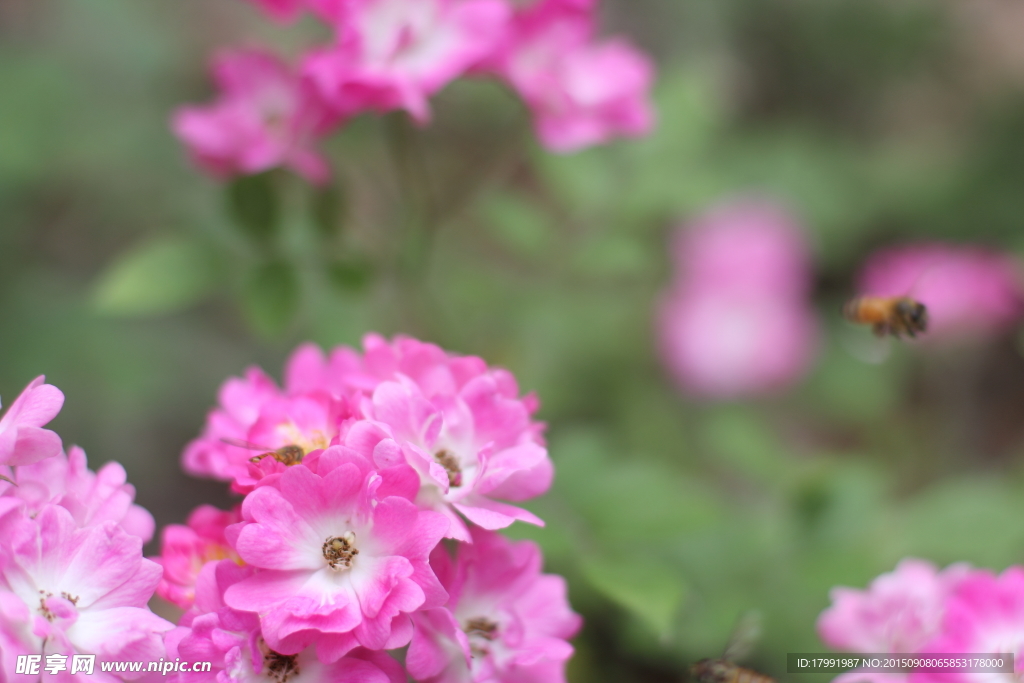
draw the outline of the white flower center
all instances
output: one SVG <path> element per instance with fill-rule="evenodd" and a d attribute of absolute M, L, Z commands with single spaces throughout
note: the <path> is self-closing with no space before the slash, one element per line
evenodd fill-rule
<path fill-rule="evenodd" d="M 315 450 L 326 449 L 329 445 L 331 437 L 319 430 L 313 430 L 309 432 L 303 432 L 291 421 L 278 425 L 277 432 L 285 443 L 290 445 L 284 448 L 297 447 L 307 454 Z"/>

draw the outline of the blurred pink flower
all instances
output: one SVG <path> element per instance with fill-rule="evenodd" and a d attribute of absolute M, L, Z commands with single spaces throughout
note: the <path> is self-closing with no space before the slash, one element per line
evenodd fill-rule
<path fill-rule="evenodd" d="M 187 146 L 198 164 L 217 177 L 226 178 L 241 174 L 254 174 L 279 166 L 287 166 L 314 183 L 326 182 L 330 174 L 326 161 L 313 149 L 316 140 L 331 130 L 338 120 L 337 115 L 317 97 L 317 92 L 276 56 L 261 50 L 225 52 L 213 61 L 213 77 L 221 93 L 212 105 L 180 107 L 174 114 L 172 124 L 174 132 Z"/>
<path fill-rule="evenodd" d="M 816 356 L 818 325 L 809 297 L 811 270 L 809 250 L 797 222 L 780 207 L 768 201 L 746 200 L 718 206 L 675 235 L 672 251 L 677 272 L 659 307 L 657 323 L 661 354 L 667 366 L 685 391 L 710 398 L 729 399 L 781 389 L 795 381 L 808 369 Z"/>
<path fill-rule="evenodd" d="M 817 346 L 818 326 L 814 313 L 807 304 L 752 293 L 706 291 L 671 293 L 661 306 L 659 321 L 662 357 L 685 391 L 712 398 L 729 399 L 782 389 L 791 384 L 807 370 L 814 358 Z"/>
<path fill-rule="evenodd" d="M 0 520 L 0 643 L 5 643 L 0 655 L 5 665 L 18 654 L 61 654 L 89 653 L 97 655 L 97 673 L 102 662 L 126 660 L 157 660 L 165 655 L 161 634 L 173 627 L 145 607 L 160 578 L 160 567 L 142 557 L 142 539 L 128 534 L 112 521 L 80 529 L 68 510 L 56 505 L 46 505 L 32 518 L 23 511 Z M 67 672 L 53 676 L 44 673 L 43 680 L 69 680 Z M 141 675 L 126 673 L 123 678 L 137 678 Z"/>
<path fill-rule="evenodd" d="M 126 532 L 148 542 L 153 536 L 155 525 L 152 515 L 142 507 L 134 504 L 135 488 L 126 482 L 127 476 L 123 466 L 116 462 L 107 463 L 95 473 L 88 469 L 85 452 L 77 446 L 71 448 L 67 456 L 60 452 L 55 456 L 18 468 L 15 479 L 17 486 L 0 481 L 0 513 L 20 507 L 33 517 L 46 505 L 57 504 L 68 510 L 79 527 L 95 526 L 107 521 L 115 522 Z"/>
<path fill-rule="evenodd" d="M 1013 566 L 997 576 L 987 571 L 975 571 L 958 583 L 948 599 L 941 632 L 922 649 L 929 653 L 1000 653 L 1013 655 L 1015 673 L 973 673 L 969 674 L 916 672 L 910 675 L 910 683 L 952 683 L 956 682 L 987 683 L 1010 683 L 1019 680 L 1024 670 L 1024 568 Z"/>
<path fill-rule="evenodd" d="M 430 115 L 428 98 L 485 56 L 499 38 L 509 15 L 509 8 L 503 0 L 345 0 L 334 2 L 334 20 L 338 33 L 337 44 L 331 48 L 312 52 L 304 62 L 303 71 L 341 115 L 352 115 L 367 109 L 383 112 L 404 108 L 420 123 L 428 122 Z"/>
<path fill-rule="evenodd" d="M 183 609 L 189 609 L 195 599 L 195 589 L 197 576 L 206 564 L 225 559 L 229 559 L 241 564 L 241 560 L 225 538 L 226 527 L 241 521 L 240 510 L 224 511 L 208 505 L 202 505 L 194 510 L 188 518 L 187 525 L 167 525 L 161 533 L 161 556 L 153 560 L 163 567 L 163 576 L 156 590 L 159 596 Z"/>
<path fill-rule="evenodd" d="M 810 265 L 812 257 L 804 232 L 793 215 L 775 201 L 747 198 L 718 205 L 697 218 L 684 229 L 676 232 L 671 247 L 676 274 L 676 283 L 688 288 L 704 288 L 716 290 L 736 290 L 746 293 L 767 292 L 782 298 L 804 298 L 810 290 L 812 274 Z"/>
<path fill-rule="evenodd" d="M 927 243 L 886 249 L 876 252 L 868 258 L 858 279 L 861 294 L 876 296 L 910 296 L 928 307 L 929 327 L 925 338 L 966 337 L 992 333 L 1018 320 L 1024 312 L 1024 272 L 1019 261 L 1008 255 L 973 246 L 961 246 L 937 243 Z"/>
<path fill-rule="evenodd" d="M 10 406 L 0 421 L 0 465 L 16 466 L 27 465 L 55 455 L 61 451 L 61 439 L 55 432 L 41 428 L 58 414 L 64 402 L 64 394 L 54 386 L 44 383 L 46 376 L 39 376 L 29 384 Z"/>
<path fill-rule="evenodd" d="M 572 656 L 573 648 L 567 641 L 580 629 L 581 619 L 568 605 L 564 578 L 540 573 L 542 560 L 538 547 L 529 541 L 513 542 L 491 532 L 474 528 L 472 544 L 459 544 L 454 560 L 443 545 L 431 554 L 431 564 L 451 597 L 446 607 L 418 612 L 414 617 L 416 627 L 406 660 L 410 675 L 416 680 L 432 683 L 481 683 L 495 681 L 528 681 L 534 683 L 563 683 L 565 662 Z"/>
<path fill-rule="evenodd" d="M 897 673 L 855 670 L 851 670 L 841 674 L 832 680 L 832 683 L 907 683 L 908 679 L 908 674 L 903 672 Z"/>
<path fill-rule="evenodd" d="M 556 9 L 586 13 L 588 13 L 596 10 L 598 0 L 510 0 L 511 5 L 519 12 L 538 9 L 543 5 L 547 12 Z"/>
<path fill-rule="evenodd" d="M 258 615 L 233 609 L 224 603 L 223 596 L 230 587 L 250 576 L 254 570 L 227 560 L 207 564 L 198 576 L 195 606 L 184 615 L 179 626 L 166 635 L 168 661 L 179 657 L 186 661 L 209 661 L 213 666 L 211 672 L 195 673 L 191 672 L 172 675 L 169 680 L 179 683 L 239 683 L 269 679 L 291 683 L 404 683 L 407 678 L 398 662 L 383 652 L 357 648 L 333 663 L 323 663 L 317 658 L 313 646 L 293 655 L 284 655 L 269 648 L 260 634 Z"/>
<path fill-rule="evenodd" d="M 538 135 L 545 146 L 556 152 L 570 152 L 607 141 L 618 135 L 639 136 L 649 133 L 654 123 L 654 112 L 648 97 L 654 70 L 651 60 L 622 39 L 613 39 L 598 43 L 594 40 L 592 3 L 562 0 L 542 0 L 517 13 L 496 53 L 489 55 L 481 66 L 484 71 L 494 71 L 509 82 L 522 97 L 533 112 Z"/>
<path fill-rule="evenodd" d="M 308 0 L 248 0 L 253 4 L 261 8 L 270 16 L 278 21 L 285 22 L 294 20 L 302 10 L 306 7 Z"/>
<path fill-rule="evenodd" d="M 838 587 L 831 591 L 832 604 L 819 618 L 817 626 L 820 637 L 829 646 L 848 651 L 870 653 L 916 653 L 938 633 L 943 622 L 949 597 L 967 578 L 979 574 L 963 564 L 953 564 L 940 572 L 932 563 L 910 558 L 901 561 L 893 572 L 876 577 L 867 590 Z M 960 650 L 964 652 L 982 652 L 987 650 Z"/>
<path fill-rule="evenodd" d="M 342 448 L 331 448 L 318 459 L 318 475 L 306 466 L 290 467 L 275 483 L 258 487 L 245 498 L 242 508 L 243 521 L 228 529 L 227 536 L 244 562 L 261 570 L 226 589 L 224 602 L 233 609 L 259 613 L 263 638 L 274 651 L 287 655 L 297 654 L 315 643 L 321 661 L 335 661 L 360 645 L 373 649 L 390 649 L 404 646 L 411 636 L 410 612 L 442 605 L 448 598 L 428 565 L 428 555 L 447 532 L 448 522 L 441 514 L 421 510 L 404 497 L 378 494 L 386 484 L 366 460 Z"/>

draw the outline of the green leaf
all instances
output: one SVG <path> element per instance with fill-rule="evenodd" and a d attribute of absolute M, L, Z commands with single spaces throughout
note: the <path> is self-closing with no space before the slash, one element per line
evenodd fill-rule
<path fill-rule="evenodd" d="M 712 491 L 689 477 L 684 477 L 659 463 L 628 457 L 623 453 L 613 456 L 608 454 L 605 443 L 595 434 L 579 432 L 553 440 L 551 452 L 559 454 L 556 489 L 575 513 L 586 523 L 586 528 L 605 545 L 611 546 L 628 543 L 647 543 L 662 546 L 687 540 L 696 534 L 705 533 L 721 524 L 724 510 Z"/>
<path fill-rule="evenodd" d="M 292 265 L 283 261 L 274 261 L 260 266 L 252 271 L 245 284 L 243 295 L 243 308 L 247 318 L 252 326 L 261 333 L 268 336 L 275 336 L 284 331 L 296 314 L 300 299 L 300 288 L 297 273 Z"/>
<path fill-rule="evenodd" d="M 754 412 L 738 407 L 724 407 L 710 412 L 704 422 L 705 438 L 715 458 L 715 462 L 723 464 L 764 485 L 772 485 L 787 480 L 794 470 L 794 464 L 787 455 L 769 426 Z"/>
<path fill-rule="evenodd" d="M 216 280 L 216 268 L 210 253 L 200 245 L 186 238 L 174 237 L 151 242 L 122 255 L 101 275 L 93 294 L 93 305 L 98 312 L 105 315 L 122 316 L 153 315 L 166 313 L 182 309 L 194 303 L 210 291 Z"/>
<path fill-rule="evenodd" d="M 608 556 L 585 558 L 582 563 L 583 574 L 594 589 L 639 618 L 660 637 L 665 638 L 669 633 L 673 619 L 686 594 L 686 586 L 678 570 L 658 561 L 629 554 L 610 552 Z"/>
<path fill-rule="evenodd" d="M 276 187 L 274 186 L 272 172 L 267 172 L 256 175 L 239 177 L 227 187 L 227 204 L 230 215 L 237 225 L 253 240 L 265 244 L 272 240 L 280 225 L 280 206 Z"/>
<path fill-rule="evenodd" d="M 327 270 L 330 280 L 338 289 L 349 292 L 363 290 L 372 280 L 375 271 L 373 265 L 367 258 L 357 255 L 341 259 L 327 265 Z"/>
<path fill-rule="evenodd" d="M 1000 567 L 1019 562 L 1024 541 L 1024 527 L 1006 522 L 1024 517 L 1024 500 L 1018 487 L 996 478 L 963 476 L 940 483 L 920 494 L 905 505 L 905 553 L 929 558 L 941 563 L 967 561 L 981 566 Z"/>
<path fill-rule="evenodd" d="M 601 277 L 638 276 L 650 271 L 653 259 L 640 242 L 627 236 L 613 235 L 605 235 L 592 240 L 583 245 L 572 257 L 572 262 L 575 269 L 584 274 Z"/>
<path fill-rule="evenodd" d="M 314 188 L 310 203 L 310 214 L 313 222 L 322 237 L 330 237 L 341 231 L 345 210 L 345 199 L 340 187 L 332 185 L 321 188 Z"/>

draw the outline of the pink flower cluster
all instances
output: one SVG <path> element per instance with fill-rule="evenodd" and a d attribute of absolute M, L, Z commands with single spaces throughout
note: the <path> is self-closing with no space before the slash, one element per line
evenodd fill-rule
<path fill-rule="evenodd" d="M 859 290 L 862 294 L 876 296 L 909 296 L 925 304 L 929 314 L 929 329 L 925 339 L 943 339 L 952 340 L 983 336 L 998 331 L 1019 320 L 1024 312 L 1024 269 L 1014 257 L 975 246 L 957 246 L 940 243 L 924 243 L 886 249 L 873 254 L 866 262 L 859 277 Z"/>
<path fill-rule="evenodd" d="M 313 345 L 300 346 L 287 363 L 283 388 L 256 369 L 226 382 L 202 435 L 187 447 L 182 460 L 189 473 L 226 480 L 244 499 L 235 512 L 198 508 L 185 526 L 168 526 L 163 535 L 161 596 L 188 611 L 166 639 L 168 658 L 214 662 L 213 672 L 176 674 L 183 681 L 248 681 L 268 677 L 278 681 L 401 682 L 407 678 L 441 683 L 523 681 L 559 683 L 580 619 L 568 607 L 564 579 L 542 573 L 539 549 L 531 542 L 511 542 L 494 532 L 519 520 L 542 525 L 541 519 L 512 504 L 541 494 L 550 486 L 553 471 L 541 434 L 544 426 L 531 419 L 539 404 L 533 396 L 520 397 L 514 377 L 473 357 L 456 357 L 435 346 L 407 338 L 387 339 L 368 335 L 362 353 L 340 346 L 327 355 Z M 408 646 L 404 669 L 387 651 Z"/>
<path fill-rule="evenodd" d="M 926 561 L 905 558 L 891 573 L 877 577 L 866 590 L 835 588 L 832 592 L 832 605 L 818 619 L 818 632 L 823 641 L 831 647 L 852 652 L 905 654 L 936 653 L 998 653 L 1015 655 L 1015 674 L 935 673 L 888 674 L 854 671 L 835 679 L 840 683 L 945 683 L 1019 680 L 1024 664 L 1024 567 L 1011 567 L 999 575 L 960 564 L 940 570 Z"/>
<path fill-rule="evenodd" d="M 806 372 L 815 355 L 819 327 L 809 298 L 812 274 L 809 249 L 803 232 L 792 216 L 773 202 L 748 198 L 717 206 L 676 233 L 671 250 L 675 268 L 674 280 L 662 298 L 657 319 L 661 356 L 683 390 L 702 397 L 729 399 L 776 390 L 789 384 Z"/>
<path fill-rule="evenodd" d="M 123 677 L 98 671 L 104 661 L 157 660 L 166 655 L 162 635 L 174 626 L 151 612 L 147 606 L 161 577 L 161 567 L 142 556 L 142 545 L 153 536 L 154 521 L 147 511 L 133 504 L 135 490 L 126 483 L 125 470 L 116 463 L 109 463 L 95 473 L 88 469 L 84 452 L 74 447 L 65 456 L 59 436 L 43 427 L 60 411 L 65 396 L 40 376 L 25 389 L 0 421 L 0 521 L 0 680 L 51 681 L 119 681 Z M 64 667 L 44 668 L 32 675 L 14 673 L 19 655 L 42 655 L 46 664 L 53 661 Z M 74 654 L 96 654 L 95 674 L 70 673 L 69 664 Z M 139 674 L 125 674 L 123 678 L 137 678 Z"/>
<path fill-rule="evenodd" d="M 617 135 L 642 136 L 654 125 L 648 94 L 654 70 L 649 59 L 621 38 L 601 42 L 595 37 L 596 11 L 593 0 L 537 0 L 524 6 L 512 0 L 251 0 L 277 20 L 290 20 L 306 9 L 327 23 L 334 32 L 334 44 L 309 50 L 293 68 L 268 52 L 254 50 L 226 52 L 215 59 L 213 69 L 220 96 L 212 105 L 183 107 L 174 114 L 173 129 L 202 167 L 220 177 L 254 173 L 283 165 L 320 184 L 328 178 L 328 165 L 315 149 L 316 141 L 359 112 L 405 110 L 421 125 L 430 120 L 429 98 L 458 77 L 470 75 L 498 78 L 519 94 L 531 110 L 542 142 L 552 150 L 567 152 L 603 142 Z"/>

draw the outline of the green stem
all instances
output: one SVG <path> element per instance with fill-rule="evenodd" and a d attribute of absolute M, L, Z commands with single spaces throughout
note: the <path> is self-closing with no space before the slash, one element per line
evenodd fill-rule
<path fill-rule="evenodd" d="M 532 128 L 528 113 L 525 109 L 521 109 L 502 136 L 502 143 L 496 147 L 494 157 L 482 168 L 475 166 L 460 184 L 462 190 L 453 192 L 446 197 L 439 210 L 440 214 L 447 217 L 457 214 L 474 201 L 487 187 L 507 180 L 520 167 Z"/>
<path fill-rule="evenodd" d="M 431 248 L 437 225 L 437 213 L 430 183 L 430 177 L 420 139 L 409 117 L 403 111 L 386 117 L 387 137 L 393 161 L 401 199 L 399 242 L 396 263 L 399 278 L 419 284 L 427 276 Z"/>

